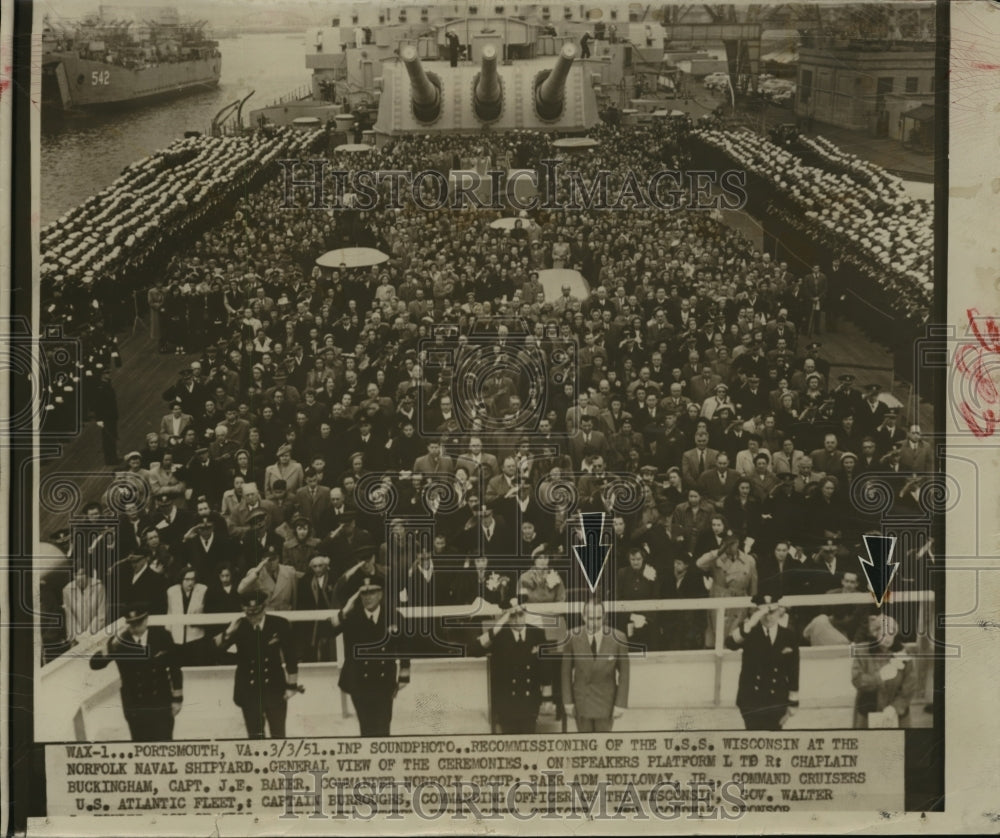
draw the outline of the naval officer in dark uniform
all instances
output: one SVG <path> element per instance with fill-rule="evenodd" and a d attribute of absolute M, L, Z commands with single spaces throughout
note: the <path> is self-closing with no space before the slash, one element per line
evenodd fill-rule
<path fill-rule="evenodd" d="M 249 739 L 265 739 L 265 722 L 272 738 L 285 738 L 287 701 L 300 690 L 297 683 L 298 666 L 295 640 L 290 623 L 283 618 L 266 614 L 267 595 L 257 589 L 243 596 L 244 617 L 235 619 L 216 640 L 223 652 L 235 644 L 237 661 L 233 700 L 242 710 Z"/>
<path fill-rule="evenodd" d="M 183 700 L 183 676 L 178 653 L 171 635 L 164 627 L 148 627 L 148 612 L 144 605 L 131 604 L 125 611 L 126 631 L 110 639 L 105 651 L 96 653 L 90 660 L 90 669 L 101 670 L 114 661 L 120 673 L 122 706 L 132 739 L 137 742 L 170 741 L 173 735 L 174 718 L 181 709 Z"/>
<path fill-rule="evenodd" d="M 753 598 L 758 607 L 750 617 L 737 626 L 726 640 L 726 648 L 743 650 L 737 702 L 747 730 L 780 730 L 798 705 L 799 669 L 799 651 L 795 633 L 785 625 L 785 609 L 768 595 Z"/>
<path fill-rule="evenodd" d="M 502 734 L 532 734 L 536 732 L 537 718 L 542 711 L 553 712 L 550 660 L 541 660 L 540 650 L 547 640 L 543 629 L 525 624 L 523 608 L 516 606 L 504 613 L 495 625 L 480 636 L 477 641 L 479 652 L 490 654 L 490 680 L 493 714 Z"/>
<path fill-rule="evenodd" d="M 410 682 L 409 660 L 397 655 L 397 626 L 391 623 L 383 605 L 383 589 L 379 577 L 367 577 L 343 607 L 331 619 L 335 634 L 344 633 L 345 661 L 338 682 L 341 690 L 350 696 L 360 723 L 360 735 L 364 737 L 390 736 L 393 701 L 398 691 Z"/>

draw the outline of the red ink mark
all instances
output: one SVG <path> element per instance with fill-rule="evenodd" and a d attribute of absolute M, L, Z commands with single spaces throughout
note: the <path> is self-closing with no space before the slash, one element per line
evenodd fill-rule
<path fill-rule="evenodd" d="M 994 435 L 998 419 L 997 412 L 992 408 L 1000 403 L 1000 393 L 992 376 L 990 365 L 1000 366 L 1000 348 L 1000 325 L 991 317 L 985 319 L 984 334 L 977 323 L 978 309 L 967 309 L 968 323 L 978 342 L 962 344 L 955 351 L 955 368 L 972 387 L 971 398 L 974 404 L 964 401 L 959 405 L 959 411 L 970 430 L 977 437 L 982 438 Z"/>
<path fill-rule="evenodd" d="M 979 62 L 973 62 L 971 66 L 973 69 L 982 70 L 1000 70 L 1000 65 L 996 64 L 987 63 Z"/>
<path fill-rule="evenodd" d="M 980 317 L 977 308 L 967 309 L 967 316 L 970 327 L 981 345 L 988 351 L 993 352 L 1000 352 L 1000 327 L 992 317 L 986 319 L 986 331 L 993 344 L 986 342 L 976 322 L 976 318 Z"/>

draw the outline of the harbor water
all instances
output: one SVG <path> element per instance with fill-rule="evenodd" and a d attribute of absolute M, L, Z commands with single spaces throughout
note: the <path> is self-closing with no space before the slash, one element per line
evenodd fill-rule
<path fill-rule="evenodd" d="M 43 227 L 113 182 L 127 165 L 167 145 L 188 130 L 207 132 L 216 113 L 227 104 L 255 91 L 244 107 L 244 121 L 249 112 L 308 84 L 309 72 L 305 67 L 305 38 L 276 33 L 247 35 L 218 41 L 222 57 L 222 73 L 218 88 L 105 112 L 86 112 L 67 114 L 44 112 L 41 136 L 40 182 L 40 219 Z"/>

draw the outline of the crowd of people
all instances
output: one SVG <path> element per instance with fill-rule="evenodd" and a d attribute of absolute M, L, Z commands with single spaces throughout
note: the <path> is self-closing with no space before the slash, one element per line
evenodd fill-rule
<path fill-rule="evenodd" d="M 278 159 L 303 155 L 323 139 L 323 131 L 298 132 L 290 129 L 276 129 L 243 137 L 192 136 L 180 140 L 126 167 L 113 183 L 42 229 L 40 238 L 42 311 L 42 323 L 68 326 L 67 332 L 75 334 L 98 317 L 114 333 L 132 324 L 132 290 L 148 288 L 148 268 L 185 241 L 190 231 L 204 226 L 207 215 L 224 212 L 228 201 L 252 188 L 256 180 Z"/>
<path fill-rule="evenodd" d="M 809 158 L 746 129 L 738 131 L 700 129 L 694 133 L 699 140 L 721 152 L 738 167 L 759 177 L 772 188 L 776 198 L 769 208 L 800 235 L 823 246 L 859 271 L 867 282 L 881 287 L 892 313 L 919 327 L 927 321 L 933 298 L 934 212 L 930 201 L 909 197 L 898 178 L 870 163 L 844 152 L 823 137 L 798 139 Z"/>
<path fill-rule="evenodd" d="M 915 418 L 891 409 L 876 386 L 834 367 L 808 329 L 812 296 L 827 265 L 802 274 L 760 250 L 708 212 L 534 210 L 508 230 L 493 229 L 498 212 L 423 212 L 413 207 L 359 213 L 311 210 L 308 190 L 290 207 L 280 171 L 259 189 L 242 195 L 170 263 L 147 275 L 152 334 L 161 352 L 178 354 L 176 381 L 149 392 L 163 407 L 143 438 L 128 440 L 107 489 L 80 511 L 91 519 L 118 518 L 72 557 L 76 569 L 62 593 L 69 633 L 55 651 L 142 601 L 151 613 L 237 612 L 241 595 L 262 594 L 268 610 L 340 609 L 364 586 L 379 584 L 392 604 L 555 603 L 572 597 L 579 579 L 570 547 L 576 511 L 604 511 L 613 545 L 606 595 L 615 600 L 691 599 L 692 610 L 616 612 L 616 629 L 651 650 L 712 648 L 716 623 L 702 598 L 848 593 L 862 589 L 856 547 L 884 510 L 864 506 L 868 484 L 890 487 L 891 503 L 918 510 L 934 461 Z M 142 165 L 46 236 L 45 263 L 80 281 L 141 231 L 181 202 L 198 203 L 207 148 L 242 177 L 311 140 L 279 132 L 277 140 L 186 141 Z M 554 154 L 546 135 L 522 133 L 510 136 L 404 136 L 364 155 L 383 169 L 451 168 L 463 159 L 529 167 Z M 601 127 L 592 134 L 602 143 L 579 169 L 685 166 L 690 125 Z M 848 644 L 866 627 L 863 609 L 827 605 L 791 611 L 797 642 Z M 390 261 L 373 269 L 320 271 L 315 257 L 347 240 L 382 247 Z M 91 334 L 109 336 L 100 299 L 63 296 L 42 311 Z M 331 660 L 336 655 L 328 622 L 296 622 L 300 660 Z M 592 291 L 586 298 L 543 287 L 538 272 L 554 266 L 579 270 Z M 218 659 L 198 628 L 180 625 L 172 631 L 189 665 Z M 106 219 L 95 258 L 62 243 L 88 216 Z M 760 152 L 759 137 L 709 135 L 737 154 Z M 892 249 L 910 248 L 909 227 L 887 227 Z M 787 159 L 782 176 L 804 191 L 814 187 Z M 105 348 L 99 376 L 112 379 L 116 361 Z M 745 609 L 729 609 L 726 636 L 740 624 Z M 446 637 L 473 644 L 461 629 Z M 150 210 L 134 211 L 145 194 Z"/>

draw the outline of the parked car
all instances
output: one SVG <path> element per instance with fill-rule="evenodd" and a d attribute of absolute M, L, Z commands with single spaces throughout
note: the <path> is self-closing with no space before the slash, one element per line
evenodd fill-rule
<path fill-rule="evenodd" d="M 703 81 L 704 86 L 710 89 L 724 89 L 729 83 L 729 77 L 727 73 L 719 72 L 708 74 Z"/>

